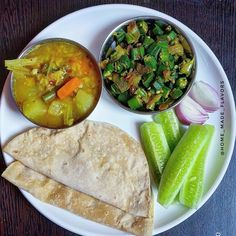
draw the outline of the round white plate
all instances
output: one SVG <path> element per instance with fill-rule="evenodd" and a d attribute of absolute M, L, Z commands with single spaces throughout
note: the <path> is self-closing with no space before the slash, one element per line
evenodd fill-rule
<path fill-rule="evenodd" d="M 180 22 L 169 16 L 154 10 L 132 5 L 111 4 L 113 5 L 104 5 L 83 9 L 68 15 L 58 20 L 39 33 L 30 43 L 32 43 L 42 39 L 54 37 L 62 37 L 74 40 L 80 43 L 86 47 L 98 58 L 99 52 L 102 44 L 108 34 L 115 26 L 128 19 L 137 16 L 151 15 L 160 16 L 172 21 L 178 26 L 184 30 L 192 40 L 197 52 L 198 67 L 197 70 L 197 80 L 205 80 L 219 91 L 221 99 L 221 107 L 217 112 L 210 114 L 210 118 L 207 123 L 214 124 L 216 131 L 214 138 L 214 143 L 207 159 L 204 195 L 200 205 L 201 206 L 208 200 L 218 186 L 224 175 L 230 160 L 232 154 L 235 136 L 235 107 L 231 89 L 225 73 L 216 57 L 204 42 L 192 31 Z M 44 203 L 36 199 L 24 191 L 22 191 L 27 200 L 39 211 L 49 219 L 59 225 L 73 232 L 84 235 L 127 235 L 126 233 L 98 224 L 63 210 Z M 135 138 L 139 140 L 138 131 L 138 127 L 140 123 L 151 120 L 151 116 L 146 116 L 130 113 L 116 105 L 103 90 L 102 98 L 94 111 L 88 119 L 108 122 L 118 126 L 122 129 L 126 131 Z M 18 112 L 10 93 L 9 77 L 3 89 L 0 112 L 1 144 L 2 146 L 11 138 L 33 125 Z M 167 209 L 160 206 L 156 201 L 156 191 L 155 194 L 155 213 L 154 234 L 168 230 L 191 216 L 197 210 L 190 210 L 180 205 L 175 204 Z M 4 154 L 6 164 L 13 160 L 11 157 Z"/>

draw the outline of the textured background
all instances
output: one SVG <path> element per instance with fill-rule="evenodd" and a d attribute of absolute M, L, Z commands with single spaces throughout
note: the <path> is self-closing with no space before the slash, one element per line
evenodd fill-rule
<path fill-rule="evenodd" d="M 114 1 L 109 0 L 105 1 L 91 0 L 86 1 L 72 0 L 18 0 L 1 0 L 0 5 L 0 89 L 1 92 L 7 75 L 3 64 L 5 59 L 15 58 L 30 40 L 45 27 L 59 18 L 74 11 L 87 7 L 95 5 L 111 3 L 124 3 L 138 5 L 152 8 L 170 15 L 176 18 L 185 24 L 198 34 L 209 46 L 217 56 L 223 67 L 228 77 L 235 97 L 236 85 L 236 8 L 236 1 L 212 0 L 173 0 L 166 0 L 150 1 L 152 0 Z M 218 235 L 227 236 L 236 235 L 236 153 L 234 152 L 231 162 L 224 178 L 220 185 L 214 194 L 200 210 L 187 220 L 174 228 L 159 235 L 163 236 L 181 236 L 185 235 L 198 236 L 211 236 Z M 6 181 L 0 177 L 0 236 L 12 235 L 16 236 L 27 235 L 47 235 L 68 236 L 75 235 L 49 221 L 32 207 L 20 193 L 18 189 Z M 5 165 L 0 151 L 0 174 L 5 169 Z"/>

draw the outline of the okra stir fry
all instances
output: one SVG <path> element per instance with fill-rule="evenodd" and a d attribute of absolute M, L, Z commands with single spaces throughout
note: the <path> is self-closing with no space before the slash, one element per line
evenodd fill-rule
<path fill-rule="evenodd" d="M 185 37 L 178 32 L 174 27 L 160 20 L 152 20 L 149 19 L 145 20 L 132 21 L 128 25 L 121 28 L 114 32 L 112 36 L 113 39 L 108 41 L 109 45 L 105 47 L 100 64 L 102 71 L 105 85 L 109 91 L 119 102 L 133 110 L 146 111 L 155 111 L 164 110 L 168 108 L 184 94 L 192 78 L 194 66 L 194 58 L 193 53 Z"/>

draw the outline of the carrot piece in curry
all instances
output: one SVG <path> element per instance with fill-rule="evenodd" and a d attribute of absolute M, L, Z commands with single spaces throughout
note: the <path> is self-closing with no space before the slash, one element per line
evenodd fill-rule
<path fill-rule="evenodd" d="M 69 96 L 73 93 L 73 91 L 80 87 L 81 87 L 82 83 L 82 82 L 79 78 L 75 77 L 71 79 L 65 84 L 57 91 L 57 96 L 61 99 L 63 99 Z"/>

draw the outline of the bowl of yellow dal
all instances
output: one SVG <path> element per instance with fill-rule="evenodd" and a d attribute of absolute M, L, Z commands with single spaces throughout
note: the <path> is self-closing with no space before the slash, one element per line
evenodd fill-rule
<path fill-rule="evenodd" d="M 27 47 L 20 55 L 17 59 L 5 61 L 5 65 L 11 72 L 11 89 L 13 97 L 20 112 L 30 121 L 40 126 L 50 128 L 63 128 L 70 127 L 80 122 L 89 116 L 96 106 L 101 95 L 102 85 L 101 74 L 97 62 L 91 53 L 84 47 L 80 44 L 69 39 L 57 38 L 52 38 L 37 42 Z"/>

